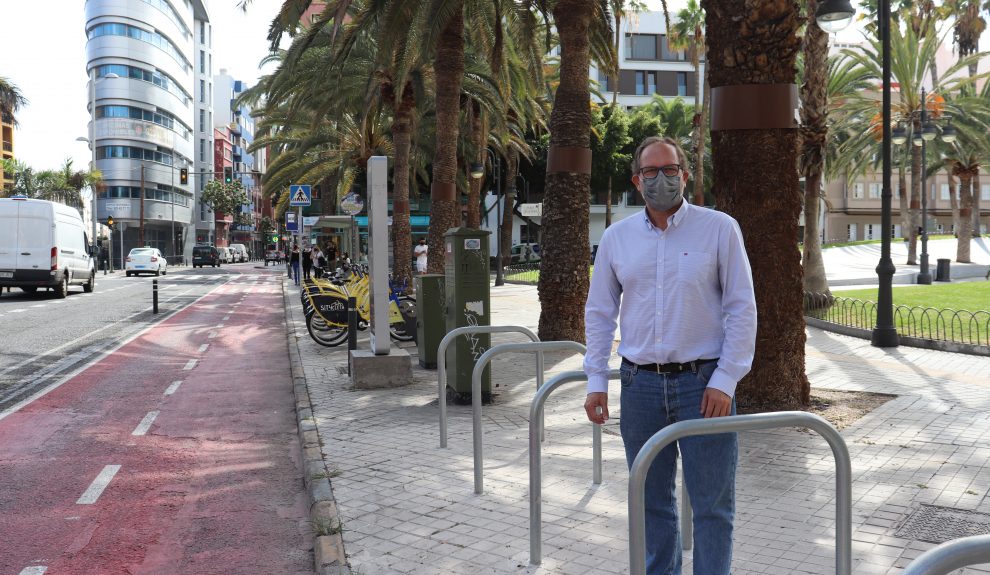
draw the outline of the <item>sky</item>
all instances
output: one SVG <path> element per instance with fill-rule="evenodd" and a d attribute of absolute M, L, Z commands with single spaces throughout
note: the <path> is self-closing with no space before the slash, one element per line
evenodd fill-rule
<path fill-rule="evenodd" d="M 14 156 L 37 170 L 59 168 L 66 158 L 72 158 L 74 169 L 85 169 L 92 156 L 86 142 L 75 141 L 77 137 L 88 135 L 89 117 L 84 24 L 84 2 L 80 0 L 50 0 L 40 5 L 23 0 L 0 0 L 2 4 L 3 31 L 0 36 L 0 74 L 18 87 L 30 103 L 17 113 L 18 127 L 15 132 Z M 253 0 L 246 14 L 236 7 L 238 0 L 206 0 L 214 30 L 213 53 L 214 74 L 224 67 L 235 78 L 253 85 L 263 72 L 257 66 L 267 53 L 267 30 L 283 0 Z M 44 8 L 45 22 L 38 22 L 39 5 Z"/>

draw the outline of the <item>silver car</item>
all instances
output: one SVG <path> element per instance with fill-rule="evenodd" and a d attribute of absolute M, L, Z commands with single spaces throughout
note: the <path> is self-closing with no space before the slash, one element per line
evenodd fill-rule
<path fill-rule="evenodd" d="M 167 274 L 167 262 L 165 258 L 158 249 L 149 247 L 133 248 L 129 253 L 125 262 L 125 272 L 127 277 L 142 273 L 151 273 L 157 276 Z"/>

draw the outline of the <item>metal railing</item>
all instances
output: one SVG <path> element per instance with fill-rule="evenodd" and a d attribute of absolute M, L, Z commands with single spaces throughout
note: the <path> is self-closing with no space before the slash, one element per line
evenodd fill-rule
<path fill-rule="evenodd" d="M 541 563 L 542 556 L 542 455 L 540 438 L 543 431 L 544 405 L 551 394 L 564 384 L 587 380 L 587 375 L 582 371 L 567 371 L 556 376 L 546 383 L 540 386 L 531 403 L 529 425 L 529 481 L 530 503 L 530 564 L 537 565 Z M 597 485 L 602 483 L 602 445 L 601 426 L 593 423 L 593 431 L 593 483 Z M 619 369 L 611 369 L 608 375 L 608 379 L 618 379 L 621 375 Z"/>
<path fill-rule="evenodd" d="M 822 435 L 830 445 L 836 462 L 836 575 L 851 575 L 851 466 L 848 448 L 838 431 L 820 416 L 802 412 L 777 412 L 684 421 L 675 423 L 654 434 L 643 446 L 631 466 L 628 491 L 630 575 L 645 575 L 645 483 L 648 471 L 654 460 L 664 447 L 683 437 L 786 427 L 806 427 Z"/>
<path fill-rule="evenodd" d="M 894 323 L 898 334 L 915 338 L 983 346 L 990 346 L 990 311 L 983 310 L 972 312 L 967 310 L 939 309 L 927 307 L 894 305 Z M 804 316 L 839 325 L 868 330 L 875 326 L 877 304 L 871 301 L 840 297 L 828 294 L 804 292 Z"/>
<path fill-rule="evenodd" d="M 543 354 L 548 351 L 576 351 L 583 354 L 586 350 L 585 345 L 572 341 L 553 341 L 516 344 L 503 344 L 495 346 L 485 351 L 475 363 L 472 373 L 473 440 L 474 462 L 474 489 L 476 494 L 483 494 L 483 444 L 481 382 L 484 369 L 495 355 L 510 353 L 535 352 L 537 359 L 537 389 L 542 388 L 544 367 Z"/>
<path fill-rule="evenodd" d="M 495 333 L 516 332 L 525 334 L 534 342 L 539 341 L 538 336 L 528 328 L 521 326 L 464 326 L 450 331 L 443 337 L 438 346 L 437 356 L 438 360 L 438 393 L 440 444 L 441 449 L 447 447 L 447 417 L 445 388 L 446 384 L 446 354 L 449 344 L 459 336 L 477 333 Z M 542 357 L 537 357 L 539 363 Z M 542 374 L 542 369 L 537 371 Z M 538 363 L 538 367 L 543 366 Z"/>
<path fill-rule="evenodd" d="M 905 569 L 902 575 L 945 575 L 955 570 L 968 566 L 986 563 L 990 563 L 990 535 L 978 535 L 954 540 L 943 543 L 927 551 L 912 561 Z"/>
<path fill-rule="evenodd" d="M 538 263 L 515 264 L 506 266 L 503 274 L 505 281 L 516 283 L 533 284 L 538 283 L 539 277 L 540 264 Z"/>

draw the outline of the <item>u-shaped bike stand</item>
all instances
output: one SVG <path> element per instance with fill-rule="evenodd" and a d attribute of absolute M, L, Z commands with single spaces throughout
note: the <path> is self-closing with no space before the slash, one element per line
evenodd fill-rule
<path fill-rule="evenodd" d="M 449 344 L 455 340 L 458 336 L 476 333 L 493 333 L 514 332 L 523 333 L 535 342 L 539 341 L 538 336 L 528 328 L 521 326 L 463 326 L 450 331 L 442 339 L 438 346 L 438 402 L 440 409 L 439 421 L 440 443 L 441 448 L 447 448 L 447 417 L 445 388 L 446 384 L 446 354 Z M 538 377 L 542 377 L 543 366 L 542 361 L 542 354 L 537 355 L 537 369 Z"/>
<path fill-rule="evenodd" d="M 539 342 L 516 344 L 503 344 L 495 346 L 484 352 L 475 364 L 472 374 L 473 437 L 474 461 L 474 490 L 476 494 L 483 494 L 483 462 L 481 377 L 485 368 L 495 355 L 507 353 L 536 352 L 537 356 L 537 384 L 542 386 L 543 378 L 543 353 L 549 351 L 576 351 L 583 354 L 586 350 L 585 345 L 571 341 L 553 341 L 551 342 Z"/>
<path fill-rule="evenodd" d="M 831 447 L 836 463 L 836 575 L 851 575 L 851 464 L 847 446 L 838 431 L 825 420 L 815 415 L 803 412 L 778 412 L 683 421 L 672 424 L 653 435 L 642 447 L 631 467 L 628 488 L 630 575 L 646 575 L 645 560 L 645 498 L 644 487 L 648 471 L 655 458 L 664 447 L 683 437 L 786 427 L 804 427 L 815 431 L 824 437 Z"/>
<path fill-rule="evenodd" d="M 990 535 L 979 535 L 954 540 L 943 543 L 934 548 L 927 551 L 915 559 L 907 566 L 902 575 L 946 575 L 951 572 L 967 566 L 986 563 L 990 563 Z"/>

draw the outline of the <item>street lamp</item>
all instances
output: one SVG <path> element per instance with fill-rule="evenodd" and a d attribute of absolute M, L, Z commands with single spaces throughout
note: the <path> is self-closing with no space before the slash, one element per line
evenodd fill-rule
<path fill-rule="evenodd" d="M 497 232 L 496 241 L 497 253 L 495 286 L 500 286 L 504 285 L 501 236 L 502 232 L 501 186 L 501 173 L 500 158 L 493 153 L 491 149 L 486 147 L 485 149 L 491 161 L 494 171 L 494 180 L 496 191 L 497 225 Z M 472 163 L 470 170 L 472 178 L 479 179 L 484 176 L 484 166 L 478 163 Z"/>
<path fill-rule="evenodd" d="M 927 95 L 923 86 L 921 92 L 920 124 L 922 129 L 914 133 L 912 139 L 913 146 L 921 147 L 922 204 L 922 225 L 920 231 L 922 250 L 920 258 L 920 268 L 917 280 L 917 284 L 930 285 L 932 281 L 929 266 L 927 218 L 927 200 L 929 193 L 927 182 L 927 155 L 926 144 L 936 138 L 938 134 L 938 130 L 933 122 L 928 119 L 927 112 Z M 950 122 L 942 130 L 942 140 L 947 143 L 954 142 L 956 138 L 955 131 Z M 894 143 L 900 145 L 906 143 L 906 130 L 899 124 L 894 133 Z"/>
<path fill-rule="evenodd" d="M 877 347 L 897 347 L 900 341 L 893 322 L 892 279 L 895 268 L 890 256 L 891 206 L 891 104 L 890 27 L 890 0 L 879 0 L 878 5 L 878 30 L 882 47 L 882 158 L 881 257 L 876 269 L 878 277 L 878 296 L 876 324 L 872 332 L 871 343 Z M 816 21 L 823 30 L 834 32 L 850 22 L 854 13 L 848 0 L 826 0 L 816 9 Z"/>
<path fill-rule="evenodd" d="M 102 77 L 97 77 L 97 67 L 94 66 L 92 70 L 92 78 L 90 84 L 91 97 L 90 102 L 91 119 L 90 126 L 89 137 L 78 137 L 76 141 L 87 141 L 91 151 L 91 171 L 95 171 L 97 158 L 95 125 L 96 115 L 96 83 L 104 79 L 120 78 L 117 74 L 112 72 L 108 73 Z M 95 186 L 92 189 L 91 208 L 92 212 L 92 240 L 95 245 L 97 230 L 97 196 Z"/>

